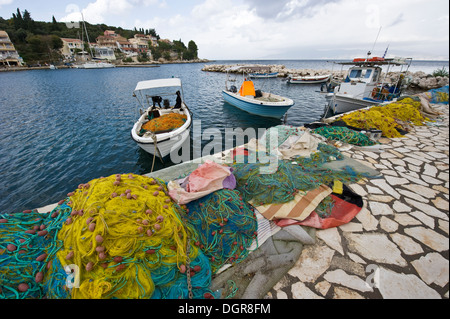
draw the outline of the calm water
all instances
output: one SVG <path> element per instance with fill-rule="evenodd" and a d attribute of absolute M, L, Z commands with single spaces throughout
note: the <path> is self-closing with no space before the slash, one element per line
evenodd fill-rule
<path fill-rule="evenodd" d="M 131 96 L 137 81 L 169 77 L 180 77 L 183 83 L 185 98 L 194 115 L 194 119 L 202 121 L 202 131 L 211 128 L 219 128 L 223 133 L 225 128 L 266 128 L 280 124 L 280 120 L 262 118 L 250 115 L 223 102 L 221 95 L 225 82 L 225 74 L 200 71 L 204 64 L 174 64 L 151 68 L 121 68 L 98 70 L 40 70 L 20 72 L 0 72 L 0 213 L 10 213 L 39 207 L 59 201 L 79 185 L 97 177 L 120 173 L 150 173 L 153 157 L 140 149 L 131 139 L 130 130 L 136 118 L 136 100 Z M 296 104 L 288 111 L 287 124 L 299 126 L 320 119 L 325 105 L 324 97 L 316 92 L 321 85 L 288 85 L 280 79 L 255 80 L 256 88 L 292 98 Z M 332 69 L 326 61 L 216 61 L 211 63 L 226 64 L 244 63 L 283 64 L 289 68 Z M 448 62 L 423 62 L 417 61 L 410 70 L 431 72 L 444 66 L 448 67 Z M 155 170 L 164 168 L 158 160 L 155 165 Z M 165 166 L 174 165 L 166 162 Z"/>

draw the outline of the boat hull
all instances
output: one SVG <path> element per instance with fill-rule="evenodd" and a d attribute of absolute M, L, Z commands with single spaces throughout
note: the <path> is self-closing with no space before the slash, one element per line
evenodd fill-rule
<path fill-rule="evenodd" d="M 318 77 L 298 77 L 290 78 L 287 82 L 291 84 L 314 84 L 327 82 L 330 78 L 329 74 L 328 76 Z"/>
<path fill-rule="evenodd" d="M 190 135 L 190 127 L 188 129 L 168 139 L 163 141 L 156 144 L 157 148 L 155 148 L 155 143 L 151 142 L 145 143 L 141 143 L 137 141 L 136 142 L 141 149 L 150 154 L 162 158 L 169 156 L 173 152 L 177 152 L 181 148 L 187 144 L 185 143 L 190 143 L 189 139 Z"/>
<path fill-rule="evenodd" d="M 282 102 L 263 102 L 256 99 L 252 99 L 240 96 L 236 93 L 229 92 L 224 90 L 222 93 L 224 100 L 228 103 L 238 108 L 251 114 L 258 115 L 258 116 L 274 118 L 281 119 L 284 115 L 295 103 L 290 99 L 286 99 Z"/>
<path fill-rule="evenodd" d="M 358 99 L 351 97 L 340 95 L 328 94 L 326 98 L 329 104 L 329 108 L 333 111 L 334 114 L 340 114 L 352 111 L 361 109 L 372 106 L 377 105 L 381 103 L 381 101 L 374 101 L 370 100 Z"/>

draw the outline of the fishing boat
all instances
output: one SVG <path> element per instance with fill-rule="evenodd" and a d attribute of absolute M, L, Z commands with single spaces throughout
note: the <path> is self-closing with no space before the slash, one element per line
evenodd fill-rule
<path fill-rule="evenodd" d="M 287 80 L 287 83 L 292 84 L 311 84 L 324 83 L 330 80 L 331 76 L 331 73 L 327 75 L 306 76 L 289 76 Z"/>
<path fill-rule="evenodd" d="M 160 158 L 161 160 L 172 152 L 178 151 L 188 139 L 190 135 L 190 129 L 192 121 L 192 113 L 184 101 L 182 84 L 180 78 L 168 78 L 143 81 L 138 82 L 134 90 L 133 95 L 137 99 L 139 107 L 139 118 L 135 123 L 131 131 L 132 139 L 145 151 Z M 172 122 L 175 126 L 165 125 Z M 156 124 L 152 126 L 152 121 Z M 176 126 L 177 122 L 181 125 Z M 155 123 L 159 121 L 160 124 Z"/>
<path fill-rule="evenodd" d="M 350 62 L 339 62 L 338 64 L 351 66 L 348 71 L 345 80 L 335 87 L 334 91 L 326 94 L 326 99 L 327 103 L 325 111 L 325 117 L 333 116 L 339 114 L 368 107 L 396 99 L 401 95 L 404 84 L 405 75 L 408 70 L 412 60 L 411 58 L 392 58 L 388 59 L 377 57 L 370 58 L 370 53 L 367 58 L 356 58 Z M 399 66 L 398 79 L 392 83 L 386 83 L 386 75 L 393 70 L 391 68 Z M 387 67 L 384 78 L 382 78 L 382 65 Z"/>
<path fill-rule="evenodd" d="M 234 106 L 251 114 L 267 117 L 281 119 L 290 108 L 294 105 L 294 101 L 291 99 L 260 90 L 256 90 L 253 81 L 248 79 L 245 75 L 245 70 L 243 73 L 243 80 L 239 90 L 237 88 L 232 82 L 236 82 L 236 78 L 231 78 L 230 71 L 236 71 L 236 67 L 227 70 L 227 77 L 225 89 L 222 92 L 223 97 L 226 102 Z"/>
<path fill-rule="evenodd" d="M 248 74 L 248 76 L 251 78 L 275 78 L 278 76 L 278 72 L 271 72 L 271 67 L 269 66 L 247 66 L 245 69 L 253 71 Z"/>

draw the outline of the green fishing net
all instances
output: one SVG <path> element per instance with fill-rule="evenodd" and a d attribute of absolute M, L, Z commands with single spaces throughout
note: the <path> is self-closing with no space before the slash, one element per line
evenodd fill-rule
<path fill-rule="evenodd" d="M 298 157 L 293 161 L 282 160 L 278 161 L 278 166 L 276 172 L 272 174 L 264 174 L 261 169 L 267 164 L 255 163 L 251 163 L 247 161 L 233 163 L 233 174 L 235 175 L 237 183 L 236 189 L 240 191 L 245 202 L 251 201 L 256 205 L 262 205 L 274 203 L 285 203 L 293 200 L 296 194 L 300 192 L 304 194 L 308 191 L 316 188 L 323 184 L 332 186 L 335 180 L 341 181 L 343 183 L 354 183 L 365 177 L 365 174 L 359 173 L 349 166 L 345 166 L 341 169 L 335 170 L 323 167 L 323 164 L 337 160 L 343 160 L 344 158 L 337 148 L 324 143 L 319 143 L 318 148 L 318 152 L 314 153 L 309 157 Z"/>
<path fill-rule="evenodd" d="M 313 130 L 312 133 L 320 135 L 330 140 L 335 140 L 358 146 L 373 146 L 377 143 L 364 134 L 350 129 L 346 127 L 332 126 L 323 126 Z"/>

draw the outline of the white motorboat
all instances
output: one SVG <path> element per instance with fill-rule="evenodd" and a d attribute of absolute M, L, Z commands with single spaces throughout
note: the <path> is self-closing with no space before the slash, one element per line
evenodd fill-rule
<path fill-rule="evenodd" d="M 305 76 L 289 76 L 287 80 L 287 83 L 292 84 L 314 84 L 327 82 L 331 77 L 331 73 L 327 75 Z"/>
<path fill-rule="evenodd" d="M 387 59 L 375 57 L 371 58 L 357 58 L 350 62 L 340 62 L 341 65 L 352 65 L 349 69 L 345 80 L 335 87 L 334 91 L 326 94 L 327 105 L 325 112 L 325 116 L 330 116 L 364 108 L 393 100 L 400 96 L 404 87 L 404 82 L 405 74 L 409 68 L 412 58 L 399 58 Z M 385 82 L 386 77 L 381 80 L 382 70 L 381 66 L 387 66 L 386 75 L 391 71 L 391 67 L 397 66 L 401 67 L 397 81 L 391 84 Z"/>
<path fill-rule="evenodd" d="M 111 63 L 105 62 L 96 62 L 90 61 L 92 62 L 81 63 L 83 64 L 74 65 L 75 68 L 84 69 L 95 69 L 114 68 L 115 66 L 115 65 Z"/>
<path fill-rule="evenodd" d="M 138 82 L 133 94 L 137 98 L 140 108 L 140 115 L 138 119 L 131 130 L 132 139 L 145 151 L 162 159 L 182 147 L 189 137 L 192 120 L 192 114 L 184 101 L 182 84 L 179 78 L 162 79 L 150 80 Z M 169 115 L 179 121 L 182 117 L 182 125 L 164 130 L 146 130 L 148 123 L 152 121 L 161 120 Z M 177 106 L 177 100 L 182 99 Z"/>
<path fill-rule="evenodd" d="M 239 89 L 234 85 L 229 86 L 229 82 L 235 82 L 237 79 L 231 79 L 228 71 L 227 74 L 227 78 L 225 90 L 222 91 L 223 98 L 228 103 L 251 114 L 267 117 L 281 119 L 285 114 L 294 104 L 293 100 L 285 97 L 255 89 L 253 81 L 249 80 L 245 77 L 245 70 L 243 76 L 243 81 Z M 237 68 L 232 68 L 234 72 Z"/>

